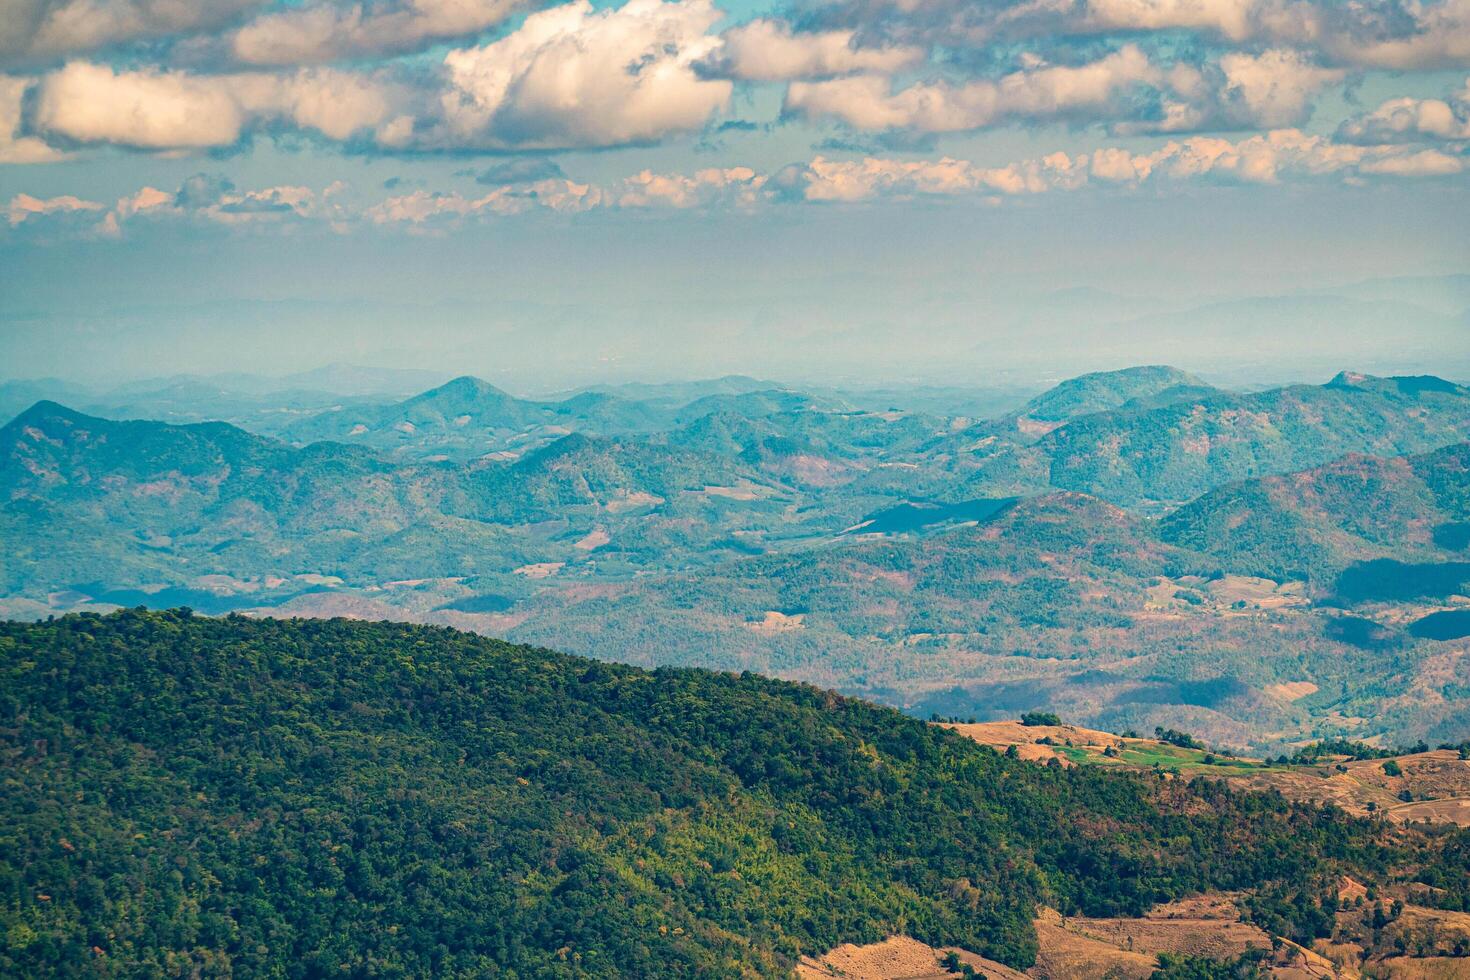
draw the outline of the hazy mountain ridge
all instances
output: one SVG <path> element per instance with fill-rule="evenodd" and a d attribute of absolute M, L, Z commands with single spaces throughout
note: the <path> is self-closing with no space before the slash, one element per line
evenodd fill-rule
<path fill-rule="evenodd" d="M 1179 504 L 1229 481 L 1308 468 L 1354 452 L 1388 456 L 1422 452 L 1465 439 L 1470 430 L 1470 389 L 1437 379 L 1355 377 L 1341 375 L 1326 385 L 1289 387 L 1242 395 L 1224 393 L 1141 410 L 1121 410 L 1081 416 L 1042 437 L 1035 448 L 1049 460 L 1051 486 L 1087 492 L 1126 506 Z"/>
<path fill-rule="evenodd" d="M 1244 571 L 1281 578 L 1310 576 L 1329 589 L 1333 577 L 1353 562 L 1389 557 L 1442 561 L 1464 553 L 1466 545 L 1456 537 L 1470 519 L 1470 442 L 1421 455 L 1386 458 L 1354 454 L 1315 469 L 1228 485 L 1207 493 L 1164 518 L 1159 529 L 1167 541 L 1232 558 Z"/>
<path fill-rule="evenodd" d="M 761 389 L 717 396 L 680 425 L 675 407 L 654 432 L 559 434 L 512 456 L 435 461 L 431 436 L 406 440 L 392 456 L 328 441 L 294 446 L 219 423 L 184 426 L 100 420 L 43 402 L 0 430 L 0 470 L 8 489 L 0 524 L 12 548 L 3 569 L 6 610 L 32 617 L 92 604 L 187 603 L 202 609 L 399 618 L 448 623 L 644 664 L 693 663 L 765 670 L 865 694 L 921 712 L 970 713 L 1061 705 L 1083 722 L 1144 727 L 1187 724 L 1238 746 L 1350 731 L 1366 717 L 1378 731 L 1450 738 L 1464 728 L 1454 685 L 1425 689 L 1447 622 L 1417 628 L 1460 588 L 1451 566 L 1465 525 L 1463 446 L 1404 461 L 1344 455 L 1382 446 L 1392 453 L 1462 441 L 1470 430 L 1470 391 L 1439 379 L 1341 375 L 1325 385 L 1201 395 L 1191 376 L 1163 367 L 1082 378 L 1032 402 L 1068 418 L 1037 439 L 985 434 L 961 418 L 863 410 L 798 392 Z M 444 432 L 476 405 L 535 424 L 546 403 L 526 402 L 468 377 L 402 402 L 369 409 L 388 421 L 410 416 Z M 1272 479 L 1272 471 L 1324 455 L 1342 458 L 1319 472 Z M 1144 518 L 1196 484 L 1206 492 L 1159 523 Z M 594 392 L 567 400 L 585 413 L 631 405 Z M 1405 562 L 1420 591 L 1402 596 L 1381 584 L 1401 572 Z M 1374 500 L 1366 517 L 1350 505 Z"/>

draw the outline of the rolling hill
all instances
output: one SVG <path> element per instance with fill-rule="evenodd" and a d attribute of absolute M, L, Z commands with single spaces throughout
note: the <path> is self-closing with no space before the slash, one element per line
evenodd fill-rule
<path fill-rule="evenodd" d="M 106 421 L 42 401 L 0 429 L 0 477 L 7 489 L 0 516 L 10 551 L 0 571 L 5 592 L 38 597 L 74 589 L 97 599 L 115 591 L 189 587 L 216 596 L 212 608 L 238 608 L 320 587 L 323 580 L 370 587 L 388 581 L 482 575 L 510 577 L 521 566 L 588 559 L 587 535 L 606 535 L 624 561 L 667 561 L 672 550 L 694 562 L 749 553 L 749 545 L 722 551 L 709 534 L 750 511 L 779 524 L 781 504 L 754 470 L 734 461 L 641 443 L 568 436 L 511 464 L 400 463 L 360 448 L 325 441 L 298 448 L 221 423 L 185 425 Z"/>
<path fill-rule="evenodd" d="M 1460 443 L 1423 455 L 1387 458 L 1353 454 L 1320 467 L 1289 474 L 1245 481 L 1212 490 L 1163 518 L 1159 531 L 1165 540 L 1224 558 L 1242 572 L 1276 578 L 1308 578 L 1324 591 L 1330 590 L 1337 575 L 1353 563 L 1385 558 L 1430 562 L 1463 558 L 1470 543 L 1470 443 Z"/>
<path fill-rule="evenodd" d="M 0 738 L 8 763 L 0 853 L 0 973 L 30 976 L 149 972 L 575 976 L 787 976 L 803 956 L 903 933 L 1024 968 L 1038 957 L 1037 906 L 1090 916 L 1140 916 L 1156 904 L 1220 888 L 1249 896 L 1242 906 L 1258 926 L 1303 942 L 1332 933 L 1336 881 L 1346 874 L 1377 887 L 1430 887 L 1440 908 L 1465 906 L 1470 855 L 1462 836 L 1435 837 L 1218 786 L 1011 760 L 948 731 L 824 691 L 755 677 L 687 670 L 643 672 L 437 629 L 343 622 L 276 622 L 130 611 L 0 627 Z"/>
<path fill-rule="evenodd" d="M 1379 378 L 1343 373 L 1322 386 L 1298 385 L 1245 394 L 1179 388 L 1182 397 L 1159 404 L 1144 402 L 1073 417 L 1058 425 L 1048 423 L 1038 439 L 1013 438 L 982 425 L 959 434 L 951 441 L 956 479 L 948 492 L 956 498 L 1011 494 L 1020 488 L 1077 490 L 1141 512 L 1159 514 L 1229 482 L 1316 467 L 1352 453 L 1386 456 L 1420 453 L 1465 440 L 1470 431 L 1470 389 L 1433 377 Z"/>
<path fill-rule="evenodd" d="M 606 393 L 586 392 L 559 402 L 538 402 L 517 398 L 482 380 L 465 375 L 398 403 L 352 405 L 302 419 L 284 430 L 285 438 L 301 444 L 329 440 L 364 446 L 405 458 L 439 458 L 472 459 L 498 452 L 511 457 L 577 430 L 605 434 L 653 429 L 663 422 L 666 414 L 644 403 L 627 401 Z"/>
<path fill-rule="evenodd" d="M 1071 420 L 1085 415 L 1131 407 L 1143 407 L 1191 398 L 1206 397 L 1219 391 L 1191 374 L 1169 366 L 1155 365 L 1086 374 L 1062 382 L 1031 399 L 1017 411 L 983 426 L 990 431 L 1015 435 L 1031 440 Z"/>

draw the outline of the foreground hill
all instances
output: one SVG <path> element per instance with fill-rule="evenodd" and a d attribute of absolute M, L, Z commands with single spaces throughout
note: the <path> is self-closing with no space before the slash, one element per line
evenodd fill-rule
<path fill-rule="evenodd" d="M 1397 832 L 1335 812 L 1183 781 L 1026 764 L 886 709 L 758 676 L 669 670 L 647 673 L 446 631 L 384 624 L 199 619 L 182 612 L 123 613 L 0 626 L 0 740 L 8 762 L 0 853 L 0 973 L 18 976 L 143 973 L 690 976 L 787 974 L 802 956 L 899 932 L 1024 968 L 1038 955 L 1033 916 L 1039 904 L 1090 916 L 1139 915 L 1157 903 L 1212 889 L 1248 890 L 1257 924 L 1302 941 L 1329 933 L 1339 875 L 1380 885 L 1417 880 L 1445 908 L 1470 900 L 1470 851 L 1464 839 Z"/>

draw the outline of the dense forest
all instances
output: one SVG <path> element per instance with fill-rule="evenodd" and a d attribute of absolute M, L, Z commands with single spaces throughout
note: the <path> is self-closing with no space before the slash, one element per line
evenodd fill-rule
<path fill-rule="evenodd" d="M 0 735 L 6 760 L 0 858 L 0 975 L 324 975 L 666 976 L 784 975 L 801 954 L 899 932 L 1025 966 L 1037 950 L 1031 919 L 1038 903 L 1090 915 L 1139 914 L 1155 902 L 1214 888 L 1253 890 L 1252 914 L 1270 930 L 1309 939 L 1330 916 L 1332 876 L 1345 871 L 1372 883 L 1407 874 L 1434 885 L 1447 908 L 1470 903 L 1470 851 L 1463 834 L 1433 837 L 1214 784 L 1020 762 L 889 709 L 757 675 L 610 665 L 437 628 L 341 621 L 262 621 L 136 610 L 0 626 Z"/>

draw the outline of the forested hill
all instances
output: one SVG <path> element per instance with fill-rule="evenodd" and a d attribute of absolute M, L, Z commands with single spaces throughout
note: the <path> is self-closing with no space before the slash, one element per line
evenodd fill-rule
<path fill-rule="evenodd" d="M 1323 810 L 1150 777 L 1024 764 L 887 709 L 759 676 L 613 666 L 440 629 L 342 621 L 268 621 L 129 611 L 0 626 L 0 735 L 6 760 L 0 856 L 0 975 L 348 975 L 660 976 L 783 975 L 800 953 L 901 932 L 1025 965 L 1036 951 L 1031 919 L 1037 903 L 1093 914 L 1136 914 L 1158 901 L 1209 888 L 1249 889 L 1253 914 L 1270 930 L 1308 937 L 1321 926 L 1333 876 L 1344 871 L 1371 883 L 1406 871 L 1442 888 L 1438 900 L 1463 907 L 1470 877 L 1463 838 L 1432 840 Z"/>

